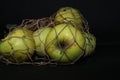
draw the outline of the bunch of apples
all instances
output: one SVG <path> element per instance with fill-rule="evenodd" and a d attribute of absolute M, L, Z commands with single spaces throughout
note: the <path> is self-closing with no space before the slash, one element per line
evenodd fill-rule
<path fill-rule="evenodd" d="M 87 30 L 85 30 L 85 20 L 81 13 L 76 9 L 71 7 L 62 7 L 64 8 L 60 8 L 52 18 L 53 18 L 52 23 L 54 23 L 54 25 L 43 26 L 34 31 L 28 28 L 30 26 L 26 27 L 17 27 L 10 32 L 5 38 L 1 40 L 0 45 L 0 56 L 2 56 L 12 62 L 19 63 L 25 62 L 28 61 L 35 61 L 32 58 L 34 54 L 39 57 L 46 57 L 50 59 L 48 60 L 54 61 L 57 63 L 73 63 L 75 62 L 82 57 L 84 57 L 88 56 L 94 52 L 96 44 L 96 39 L 94 35 L 92 34 Z M 35 25 L 34 27 L 36 27 Z"/>

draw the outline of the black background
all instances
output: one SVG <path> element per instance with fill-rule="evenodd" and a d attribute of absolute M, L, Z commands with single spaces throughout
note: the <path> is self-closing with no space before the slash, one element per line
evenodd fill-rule
<path fill-rule="evenodd" d="M 47 66 L 41 66 L 21 65 L 21 66 L 0 64 L 0 78 L 7 79 L 29 79 L 33 80 L 38 79 L 77 79 L 77 78 L 82 79 L 96 79 L 94 80 L 101 79 L 111 79 L 113 80 L 119 77 L 120 57 L 119 49 L 120 43 L 119 35 L 120 31 L 119 32 L 120 26 L 120 21 L 119 23 L 120 17 L 120 11 L 119 0 L 23 0 L 25 1 L 19 0 L 21 1 L 15 0 L 3 0 L 5 1 L 0 1 L 0 37 L 2 38 L 3 35 L 5 30 L 5 25 L 8 24 L 20 24 L 23 19 L 25 19 L 36 18 L 34 19 L 46 17 L 51 15 L 59 9 L 59 8 L 67 6 L 76 8 L 81 11 L 81 12 L 85 18 L 86 18 L 89 23 L 90 28 L 90 32 L 94 34 L 96 36 L 97 40 L 97 44 L 96 49 L 94 54 L 82 60 L 80 60 L 75 64 L 74 65 L 60 66 L 51 65 Z"/>

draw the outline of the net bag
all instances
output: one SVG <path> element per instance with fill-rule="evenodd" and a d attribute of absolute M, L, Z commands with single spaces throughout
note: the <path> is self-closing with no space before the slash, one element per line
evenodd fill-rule
<path fill-rule="evenodd" d="M 94 35 L 89 32 L 89 28 L 88 23 L 79 11 L 73 8 L 67 7 L 59 9 L 55 14 L 52 15 L 52 16 L 39 19 L 27 19 L 23 20 L 21 24 L 16 26 L 15 29 L 10 30 L 10 32 L 7 37 L 1 40 L 0 47 L 0 58 L 2 62 L 13 64 L 35 64 L 39 65 L 54 64 L 72 64 L 74 63 L 81 58 L 89 55 L 94 51 L 96 43 L 96 39 L 95 39 Z"/>

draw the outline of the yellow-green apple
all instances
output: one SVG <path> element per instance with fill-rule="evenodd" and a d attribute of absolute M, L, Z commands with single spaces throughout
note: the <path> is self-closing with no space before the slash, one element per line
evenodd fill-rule
<path fill-rule="evenodd" d="M 15 29 L 8 34 L 5 38 L 1 40 L 0 47 L 0 56 L 2 56 L 6 57 L 9 61 L 13 62 L 18 63 L 24 62 L 30 59 L 31 59 L 32 56 L 34 52 L 35 45 L 34 41 L 32 37 L 33 32 L 29 30 L 20 28 L 17 28 Z"/>
<path fill-rule="evenodd" d="M 83 14 L 79 14 L 81 13 L 76 9 L 71 7 L 62 7 L 64 8 L 60 8 L 57 12 L 55 16 L 55 22 L 61 23 L 66 22 L 70 22 L 74 24 L 75 24 L 76 27 L 81 28 L 83 24 L 83 20 L 84 22 L 82 15 Z"/>
<path fill-rule="evenodd" d="M 77 60 L 82 56 L 84 52 L 83 49 L 85 42 L 85 40 L 82 34 L 82 32 L 81 32 L 75 28 L 70 24 L 62 23 L 64 24 L 59 24 L 54 27 L 48 34 L 46 38 L 45 44 L 46 46 L 45 45 L 46 49 L 45 47 L 47 53 L 52 60 L 57 62 L 64 63 L 73 63 Z"/>
<path fill-rule="evenodd" d="M 95 49 L 96 45 L 96 39 L 94 35 L 93 34 L 84 32 L 84 34 L 83 34 L 85 37 L 85 56 L 90 56 L 88 55 L 92 54 Z"/>
<path fill-rule="evenodd" d="M 51 29 L 50 27 L 44 27 L 39 29 L 33 33 L 33 37 L 35 41 L 36 50 L 38 55 L 44 57 L 42 56 L 46 56 L 45 47 L 45 43 L 46 37 L 49 32 Z"/>

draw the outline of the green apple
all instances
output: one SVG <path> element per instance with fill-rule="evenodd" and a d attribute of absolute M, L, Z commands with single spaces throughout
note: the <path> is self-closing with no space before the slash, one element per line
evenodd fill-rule
<path fill-rule="evenodd" d="M 81 28 L 83 24 L 83 20 L 84 22 L 82 15 L 83 14 L 79 14 L 81 13 L 76 9 L 71 7 L 62 7 L 64 8 L 60 8 L 57 12 L 55 16 L 55 22 L 61 23 L 66 22 L 70 22 L 76 25 L 76 27 L 80 27 Z"/>
<path fill-rule="evenodd" d="M 51 29 L 50 27 L 44 27 L 39 29 L 33 33 L 33 37 L 35 41 L 36 50 L 38 55 L 44 57 L 42 56 L 46 56 L 45 47 L 45 43 L 46 37 L 49 32 Z"/>
<path fill-rule="evenodd" d="M 84 32 L 85 40 L 85 56 L 90 56 L 88 55 L 92 54 L 95 49 L 96 45 L 96 39 L 94 35 L 93 34 Z"/>
<path fill-rule="evenodd" d="M 5 38 L 1 40 L 0 47 L 0 56 L 4 56 L 5 57 L 12 62 L 20 63 L 28 60 L 31 59 L 32 56 L 34 52 L 35 45 L 34 41 L 32 37 L 33 32 L 29 30 L 20 28 L 17 28 L 15 29 L 8 34 Z"/>
<path fill-rule="evenodd" d="M 85 43 L 85 41 L 84 37 L 80 31 L 75 28 L 70 24 L 62 23 L 64 24 L 59 24 L 54 27 L 53 28 L 48 34 L 46 38 L 45 44 L 46 46 L 45 45 L 46 49 L 45 47 L 47 53 L 53 61 L 55 61 L 59 63 L 73 63 L 77 60 L 82 56 L 84 52 L 83 48 Z"/>

